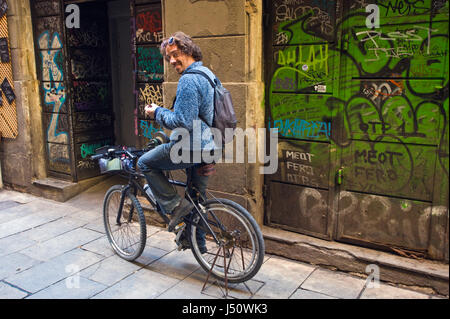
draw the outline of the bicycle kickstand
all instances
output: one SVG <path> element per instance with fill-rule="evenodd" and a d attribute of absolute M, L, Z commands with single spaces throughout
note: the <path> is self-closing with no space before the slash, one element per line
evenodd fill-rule
<path fill-rule="evenodd" d="M 205 289 L 207 283 L 214 267 L 215 267 L 219 254 L 222 248 L 223 248 L 224 257 L 224 261 L 225 279 L 225 298 L 229 297 L 228 296 L 228 282 L 227 273 L 228 269 L 226 261 L 226 254 L 225 247 L 224 245 L 220 245 L 222 246 L 218 249 L 213 262 L 209 271 L 207 277 L 205 281 L 201 292 L 203 292 Z"/>

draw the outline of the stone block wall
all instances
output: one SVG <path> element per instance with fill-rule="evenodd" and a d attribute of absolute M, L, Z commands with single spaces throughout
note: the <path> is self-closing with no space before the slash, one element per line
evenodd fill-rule
<path fill-rule="evenodd" d="M 3 138 L 0 143 L 0 157 L 3 175 L 3 183 L 19 189 L 26 190 L 30 187 L 32 179 L 45 177 L 44 147 L 42 142 L 43 138 L 42 134 L 41 109 L 39 98 L 38 82 L 36 74 L 35 57 L 33 42 L 33 34 L 29 0 L 8 1 L 8 8 L 7 15 L 9 34 L 14 85 L 16 101 L 18 128 L 19 135 L 14 139 Z"/>
<path fill-rule="evenodd" d="M 210 1 L 172 0 L 164 0 L 163 5 L 164 24 L 163 29 L 166 37 L 177 31 L 182 31 L 191 36 L 200 47 L 203 55 L 203 64 L 212 70 L 224 85 L 231 93 L 238 121 L 238 126 L 244 130 L 249 127 L 255 128 L 264 126 L 264 110 L 261 106 L 263 94 L 261 53 L 261 24 L 259 20 L 262 15 L 262 6 L 261 1 L 240 1 L 232 0 Z M 239 203 L 249 210 L 261 225 L 263 218 L 263 202 L 262 198 L 263 176 L 258 174 L 259 163 L 223 163 L 217 165 L 217 173 L 210 178 L 209 188 L 217 196 L 229 198 Z M 179 76 L 165 61 L 164 104 L 169 105 L 172 101 L 175 94 Z"/>

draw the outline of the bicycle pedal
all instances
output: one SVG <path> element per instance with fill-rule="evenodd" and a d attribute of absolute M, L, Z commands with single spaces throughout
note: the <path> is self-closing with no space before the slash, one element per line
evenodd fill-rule
<path fill-rule="evenodd" d="M 175 228 L 173 232 L 176 234 L 182 230 L 183 230 L 186 225 L 184 222 L 183 222 L 179 223 L 179 224 L 175 226 Z"/>
<path fill-rule="evenodd" d="M 178 247 L 177 245 L 177 250 L 180 251 L 188 249 L 190 249 L 190 247 L 185 245 L 182 243 L 177 243 Z"/>

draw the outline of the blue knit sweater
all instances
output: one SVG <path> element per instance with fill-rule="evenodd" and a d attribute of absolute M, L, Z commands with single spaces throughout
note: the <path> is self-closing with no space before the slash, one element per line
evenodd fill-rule
<path fill-rule="evenodd" d="M 173 111 L 161 107 L 156 109 L 155 118 L 158 123 L 166 128 L 173 130 L 170 137 L 171 141 L 177 141 L 179 138 L 179 128 L 184 128 L 189 131 L 190 139 L 189 144 L 183 144 L 183 149 L 188 149 L 196 151 L 203 150 L 209 150 L 216 148 L 212 138 L 211 132 L 208 126 L 212 124 L 214 112 L 214 90 L 206 78 L 197 74 L 185 74 L 186 71 L 196 69 L 204 72 L 214 81 L 215 75 L 200 61 L 192 63 L 183 73 L 178 83 L 176 94 L 176 100 L 174 106 Z M 200 121 L 195 129 L 198 134 L 194 134 L 194 120 Z M 199 114 L 203 120 L 207 121 L 208 125 L 206 123 L 199 118 Z"/>

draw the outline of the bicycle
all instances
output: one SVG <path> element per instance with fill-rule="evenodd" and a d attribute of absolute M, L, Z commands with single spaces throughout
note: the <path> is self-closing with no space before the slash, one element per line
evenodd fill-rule
<path fill-rule="evenodd" d="M 251 279 L 259 270 L 262 264 L 264 256 L 264 241 L 260 228 L 249 212 L 240 205 L 228 199 L 216 198 L 209 192 L 210 198 L 204 198 L 200 195 L 197 199 L 191 197 L 188 192 L 184 193 L 194 206 L 191 213 L 183 218 L 182 222 L 175 228 L 175 241 L 179 250 L 190 248 L 196 260 L 204 270 L 218 279 L 230 283 L 240 283 Z M 132 261 L 138 258 L 144 250 L 147 238 L 146 221 L 142 207 L 137 197 L 138 191 L 147 199 L 152 207 L 167 224 L 171 221 L 154 198 L 151 188 L 148 184 L 142 186 L 140 180 L 145 179 L 144 175 L 136 171 L 137 159 L 147 151 L 167 141 L 167 136 L 162 133 L 150 141 L 146 148 L 142 149 L 123 147 L 111 147 L 107 146 L 96 150 L 96 155 L 91 156 L 91 160 L 99 160 L 100 168 L 102 173 L 117 173 L 128 179 L 128 183 L 124 185 L 114 185 L 106 192 L 103 204 L 103 217 L 107 238 L 116 254 L 125 260 Z M 186 187 L 187 183 L 173 179 L 170 172 L 166 172 L 169 176 L 169 182 L 173 185 L 179 187 Z M 202 245 L 202 237 L 206 242 L 206 246 Z"/>

